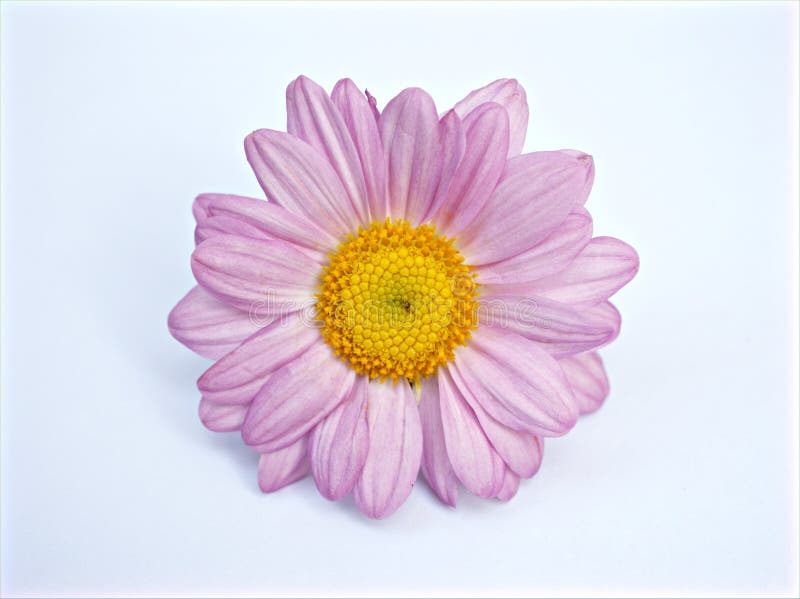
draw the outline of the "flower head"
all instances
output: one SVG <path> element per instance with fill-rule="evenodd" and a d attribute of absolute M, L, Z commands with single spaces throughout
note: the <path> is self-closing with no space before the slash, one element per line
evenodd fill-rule
<path fill-rule="evenodd" d="M 300 77 L 287 87 L 288 132 L 259 129 L 246 138 L 244 151 L 268 200 L 207 193 L 195 199 L 196 243 L 191 266 L 198 283 L 169 314 L 169 330 L 184 345 L 217 362 L 199 378 L 201 421 L 213 431 L 240 430 L 244 442 L 260 453 L 258 478 L 262 491 L 272 492 L 311 473 L 320 493 L 334 501 L 352 493 L 360 510 L 377 519 L 393 513 L 408 496 L 420 470 L 441 501 L 455 505 L 460 484 L 478 496 L 510 500 L 522 479 L 533 476 L 540 466 L 544 437 L 563 435 L 573 427 L 579 415 L 596 410 L 608 394 L 608 382 L 597 349 L 617 338 L 621 316 L 607 299 L 633 277 L 639 260 L 631 246 L 610 237 L 592 237 L 592 219 L 584 207 L 594 178 L 592 157 L 572 150 L 521 154 L 529 115 L 524 91 L 515 80 L 503 79 L 475 91 L 439 118 L 432 98 L 420 89 L 405 89 L 379 112 L 375 100 L 344 78 L 329 95 L 309 78 Z"/>

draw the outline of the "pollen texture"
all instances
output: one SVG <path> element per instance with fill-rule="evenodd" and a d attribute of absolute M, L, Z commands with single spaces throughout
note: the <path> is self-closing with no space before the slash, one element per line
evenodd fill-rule
<path fill-rule="evenodd" d="M 452 359 L 456 347 L 467 343 L 477 322 L 477 287 L 471 267 L 464 264 L 463 258 L 453 245 L 453 240 L 437 235 L 434 228 L 428 225 L 412 227 L 404 220 L 373 223 L 348 236 L 329 257 L 329 264 L 323 269 L 317 300 L 317 317 L 322 323 L 321 334 L 336 354 L 357 372 L 372 378 L 397 380 L 402 377 L 414 381 L 433 374 L 438 366 Z"/>

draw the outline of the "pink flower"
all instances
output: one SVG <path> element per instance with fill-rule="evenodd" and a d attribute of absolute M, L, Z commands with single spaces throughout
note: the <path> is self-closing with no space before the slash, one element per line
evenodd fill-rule
<path fill-rule="evenodd" d="M 430 95 L 419 89 L 405 89 L 379 112 L 374 99 L 346 79 L 339 81 L 330 96 L 314 82 L 301 76 L 287 87 L 288 133 L 262 129 L 245 138 L 246 155 L 269 201 L 229 195 L 203 194 L 195 200 L 196 242 L 191 264 L 198 283 L 171 312 L 168 325 L 175 338 L 201 355 L 218 361 L 199 378 L 201 420 L 212 431 L 240 430 L 244 442 L 260 453 L 258 480 L 263 492 L 273 492 L 311 473 L 321 494 L 334 501 L 352 493 L 359 508 L 369 517 L 382 518 L 394 512 L 408 496 L 420 470 L 442 502 L 455 505 L 460 484 L 477 496 L 507 500 L 515 494 L 521 478 L 533 477 L 541 462 L 543 437 L 563 435 L 573 427 L 579 415 L 597 409 L 608 393 L 608 380 L 596 350 L 618 336 L 621 316 L 607 299 L 630 280 L 639 268 L 636 252 L 619 239 L 592 236 L 592 219 L 584 207 L 594 178 L 592 157 L 569 150 L 521 154 L 529 113 L 524 90 L 515 80 L 503 79 L 475 91 L 440 117 Z"/>

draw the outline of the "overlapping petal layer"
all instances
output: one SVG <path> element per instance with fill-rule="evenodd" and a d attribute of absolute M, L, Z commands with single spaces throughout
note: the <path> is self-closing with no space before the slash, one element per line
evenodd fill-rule
<path fill-rule="evenodd" d="M 460 247 L 468 261 L 477 265 L 491 264 L 515 256 L 532 248 L 552 234 L 564 221 L 569 213 L 583 205 L 587 197 L 587 181 L 593 174 L 592 158 L 584 154 L 578 157 L 562 152 L 535 152 L 510 159 L 497 186 L 475 219 L 463 230 L 459 232 L 458 240 Z"/>

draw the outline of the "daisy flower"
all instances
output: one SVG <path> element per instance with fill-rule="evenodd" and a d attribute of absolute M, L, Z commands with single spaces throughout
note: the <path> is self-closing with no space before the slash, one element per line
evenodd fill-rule
<path fill-rule="evenodd" d="M 592 237 L 592 219 L 584 207 L 595 175 L 592 157 L 574 150 L 521 153 L 529 117 L 525 91 L 515 80 L 501 79 L 475 91 L 440 116 L 431 97 L 421 89 L 404 89 L 379 112 L 375 99 L 346 78 L 338 82 L 330 95 L 310 79 L 300 76 L 287 89 L 288 132 L 261 129 L 246 137 L 245 154 L 268 200 L 208 193 L 195 199 L 196 243 L 190 265 L 198 284 L 171 311 L 168 328 L 176 339 L 199 354 L 217 361 L 199 379 L 201 422 L 213 431 L 240 431 L 244 442 L 260 454 L 257 479 L 263 492 L 273 492 L 310 474 L 321 494 L 334 501 L 351 494 L 360 510 L 373 519 L 392 514 L 408 497 L 420 471 L 441 501 L 455 506 L 460 485 L 480 497 L 507 500 L 540 468 L 544 437 L 561 436 L 574 426 L 580 414 L 596 410 L 609 392 L 607 378 L 597 349 L 617 337 L 621 317 L 608 298 L 631 279 L 639 267 L 633 248 L 612 237 Z"/>

